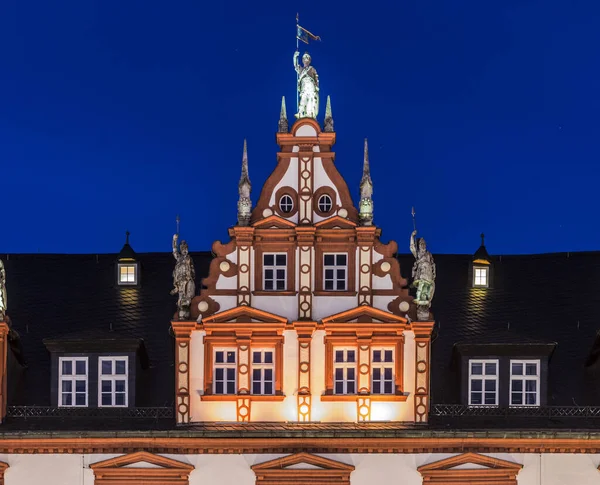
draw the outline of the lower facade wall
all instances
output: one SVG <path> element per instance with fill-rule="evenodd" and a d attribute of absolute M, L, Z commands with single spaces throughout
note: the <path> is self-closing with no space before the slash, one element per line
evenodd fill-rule
<path fill-rule="evenodd" d="M 16 454 L 0 454 L 0 460 L 10 465 L 5 474 L 5 485 L 94 485 L 94 474 L 88 465 L 121 455 L 89 454 L 40 454 L 36 455 Z M 600 463 L 600 454 L 518 454 L 499 453 L 485 455 L 521 464 L 523 468 L 517 477 L 518 485 L 600 485 L 600 473 L 597 468 Z M 394 484 L 411 485 L 421 485 L 423 480 L 417 468 L 422 465 L 448 458 L 457 454 L 319 454 L 321 456 L 355 466 L 350 479 L 352 485 Z M 250 466 L 284 456 L 280 454 L 206 455 L 162 455 L 195 466 L 189 477 L 189 485 L 255 485 L 255 475 Z M 461 465 L 463 469 L 470 465 Z"/>

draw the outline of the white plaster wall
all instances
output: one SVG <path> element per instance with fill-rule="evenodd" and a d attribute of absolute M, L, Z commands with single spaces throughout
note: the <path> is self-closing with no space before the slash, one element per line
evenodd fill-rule
<path fill-rule="evenodd" d="M 261 310 L 265 311 L 287 318 L 291 321 L 297 320 L 298 316 L 298 296 L 283 296 L 277 295 L 274 291 L 274 295 L 268 295 L 252 296 L 252 307 Z"/>
<path fill-rule="evenodd" d="M 307 124 L 302 126 L 297 129 L 295 136 L 298 137 L 308 137 L 315 136 L 318 134 L 313 126 Z"/>
<path fill-rule="evenodd" d="M 329 296 L 313 296 L 313 318 L 318 321 L 324 318 L 356 307 L 357 305 L 357 296 L 337 296 L 333 297 Z"/>
<path fill-rule="evenodd" d="M 232 276 L 230 277 L 226 277 L 222 275 L 219 275 L 216 285 L 216 289 L 220 290 L 223 289 L 237 289 L 237 275 Z"/>
<path fill-rule="evenodd" d="M 298 158 L 291 158 L 288 169 L 280 181 L 275 186 L 271 194 L 269 201 L 269 207 L 279 203 L 279 201 L 275 199 L 277 191 L 282 187 L 292 187 L 298 193 Z M 293 216 L 284 218 L 296 224 L 298 223 L 298 211 Z M 298 204 L 298 200 L 294 203 Z"/>
<path fill-rule="evenodd" d="M 321 157 L 314 157 L 314 185 L 313 192 L 315 192 L 321 187 L 329 187 L 333 189 L 335 193 L 335 199 L 333 202 L 334 205 L 341 205 L 341 200 L 337 186 L 332 181 L 325 171 Z M 313 221 L 316 223 L 328 218 L 330 217 L 322 217 L 318 215 L 313 210 Z"/>
<path fill-rule="evenodd" d="M 237 296 L 223 295 L 210 295 L 211 298 L 217 302 L 220 306 L 219 313 L 229 309 L 233 308 L 237 306 Z"/>
<path fill-rule="evenodd" d="M 19 455 L 1 454 L 0 460 L 10 464 L 5 473 L 5 485 L 94 485 L 94 475 L 88 465 L 117 456 L 113 454 L 49 454 Z M 498 453 L 486 455 L 524 465 L 517 477 L 518 485 L 599 485 L 600 473 L 597 469 L 600 462 L 600 454 L 519 454 Z M 397 483 L 399 479 L 403 485 L 422 485 L 422 478 L 417 470 L 419 466 L 448 458 L 457 454 L 424 453 L 420 454 L 325 454 L 320 456 L 353 465 L 355 469 L 350 478 L 352 485 L 364 485 Z M 226 455 L 205 454 L 201 455 L 162 455 L 195 466 L 190 475 L 190 485 L 255 485 L 255 475 L 251 469 L 252 465 L 268 461 L 286 455 L 278 454 L 234 454 Z"/>

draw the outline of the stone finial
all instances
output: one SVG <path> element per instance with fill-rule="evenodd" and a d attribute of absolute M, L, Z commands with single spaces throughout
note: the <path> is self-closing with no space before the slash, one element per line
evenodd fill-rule
<path fill-rule="evenodd" d="M 368 143 L 365 137 L 364 146 L 363 174 L 360 183 L 360 191 L 359 218 L 362 225 L 368 226 L 372 225 L 373 217 L 373 203 L 372 198 L 373 190 L 373 186 L 370 174 L 370 169 L 368 151 Z"/>
<path fill-rule="evenodd" d="M 278 132 L 281 133 L 287 133 L 288 131 L 288 124 L 286 108 L 285 100 L 285 96 L 282 96 L 282 101 L 281 105 L 280 116 L 278 124 Z"/>
<path fill-rule="evenodd" d="M 239 197 L 238 202 L 238 225 L 242 226 L 246 226 L 249 224 L 251 212 L 251 199 L 250 201 L 251 184 L 248 173 L 247 141 L 244 140 L 241 175 L 238 186 Z"/>
<path fill-rule="evenodd" d="M 334 132 L 334 122 L 333 122 L 331 106 L 330 96 L 327 96 L 326 109 L 325 113 L 324 126 L 324 132 Z"/>

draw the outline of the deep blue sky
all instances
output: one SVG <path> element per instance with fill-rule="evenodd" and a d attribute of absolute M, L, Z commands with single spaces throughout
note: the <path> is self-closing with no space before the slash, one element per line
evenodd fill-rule
<path fill-rule="evenodd" d="M 275 138 L 281 95 L 286 95 L 290 114 L 295 106 L 295 75 L 292 65 L 296 11 L 300 11 L 301 24 L 324 39 L 307 47 L 320 76 L 322 99 L 330 93 L 338 138 L 336 163 L 356 198 L 361 169 L 363 137 L 369 137 L 377 225 L 383 227 L 383 239 L 396 239 L 404 252 L 412 226 L 410 208 L 416 205 L 418 227 L 433 252 L 474 253 L 484 230 L 489 251 L 497 254 L 600 249 L 598 210 L 600 147 L 600 1 L 555 0 L 402 0 L 385 2 L 247 1 L 72 0 L 4 0 L 0 5 L 0 164 L 2 188 L 2 234 L 0 252 L 118 252 L 129 228 L 135 251 L 169 251 L 176 213 L 182 216 L 182 234 L 193 250 L 209 250 L 214 239 L 227 239 L 226 228 L 235 222 L 238 179 L 243 139 L 247 137 L 254 203 L 276 160 Z"/>

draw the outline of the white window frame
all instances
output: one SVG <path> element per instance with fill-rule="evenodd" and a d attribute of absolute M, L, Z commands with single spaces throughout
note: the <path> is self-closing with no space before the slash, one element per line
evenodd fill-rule
<path fill-rule="evenodd" d="M 357 371 L 358 363 L 357 364 L 358 357 L 358 348 L 354 347 L 333 347 L 333 394 L 340 395 L 353 395 L 357 394 L 358 384 L 358 379 Z M 339 351 L 344 352 L 344 362 L 336 362 L 336 353 Z M 341 381 L 336 379 L 336 369 L 343 369 L 343 378 Z M 348 351 L 354 351 L 354 362 L 347 362 L 348 357 L 347 355 Z M 337 382 L 343 382 L 343 392 L 338 394 L 337 390 Z M 354 392 L 348 392 L 348 384 L 350 381 L 354 381 Z M 354 379 L 348 379 L 348 369 L 352 369 L 354 372 Z"/>
<path fill-rule="evenodd" d="M 320 212 L 325 213 L 327 213 L 331 211 L 333 207 L 333 201 L 330 195 L 328 194 L 323 194 L 318 198 L 317 202 L 317 206 Z M 321 202 L 326 196 L 329 201 L 330 202 L 326 203 L 324 201 L 324 204 L 328 204 L 329 208 L 325 210 L 321 207 Z"/>
<path fill-rule="evenodd" d="M 292 197 L 288 194 L 283 194 L 280 199 L 279 202 L 279 207 L 280 211 L 284 214 L 289 214 L 293 212 L 294 210 L 294 201 Z M 289 210 L 286 211 L 283 207 L 283 202 L 285 198 L 288 198 L 290 202 L 291 206 L 290 206 Z"/>
<path fill-rule="evenodd" d="M 514 360 L 510 360 L 510 379 L 509 402 L 511 407 L 536 407 L 540 406 L 540 383 L 541 365 L 540 360 L 534 359 L 525 360 L 519 359 Z M 513 386 L 513 380 L 518 380 L 522 381 L 522 388 L 521 390 L 522 404 L 512 404 Z M 536 400 L 535 404 L 527 404 L 526 401 L 527 394 L 530 394 L 531 392 L 526 391 L 526 381 L 532 381 L 536 382 L 536 389 L 535 394 Z M 523 364 L 523 375 L 513 375 L 513 364 Z M 536 364 L 536 375 L 526 375 L 526 364 Z"/>
<path fill-rule="evenodd" d="M 128 407 L 129 388 L 128 386 L 129 370 L 129 361 L 128 356 L 102 356 L 98 358 L 98 407 Z M 116 398 L 116 381 L 122 381 L 125 381 L 125 404 L 115 404 Z M 111 404 L 103 404 L 102 399 L 103 395 L 102 386 L 103 381 L 111 381 Z M 125 374 L 116 374 L 116 361 L 125 361 Z M 111 362 L 112 374 L 102 374 L 102 362 Z"/>
<path fill-rule="evenodd" d="M 489 267 L 483 266 L 473 266 L 473 287 L 485 288 L 489 287 Z"/>
<path fill-rule="evenodd" d="M 118 284 L 124 286 L 132 285 L 136 285 L 138 281 L 138 267 L 137 263 L 118 263 Z M 123 280 L 122 277 L 122 269 L 126 269 L 131 268 L 133 269 L 133 281 Z M 126 275 L 129 277 L 129 274 Z"/>
<path fill-rule="evenodd" d="M 275 395 L 275 382 L 276 378 L 275 373 L 275 361 L 276 357 L 274 348 L 251 348 L 250 352 L 251 354 L 251 364 L 252 368 L 251 381 L 251 389 L 253 395 Z M 265 385 L 268 381 L 265 377 L 265 370 L 271 370 L 271 392 L 269 393 L 265 392 Z M 260 377 L 258 381 L 260 385 L 260 392 L 256 393 L 254 391 L 254 384 L 257 382 L 254 377 L 254 370 L 260 370 Z M 254 353 L 261 353 L 261 362 L 257 363 L 254 362 Z M 271 353 L 271 362 L 269 363 L 265 362 L 265 353 Z"/>
<path fill-rule="evenodd" d="M 238 349 L 235 347 L 221 347 L 213 349 L 213 382 L 212 393 L 215 395 L 233 395 L 237 394 L 237 377 L 238 371 L 237 367 L 238 357 Z M 217 352 L 224 352 L 225 359 L 228 352 L 233 352 L 235 356 L 235 362 L 232 363 L 228 362 L 216 363 L 216 356 Z M 223 377 L 223 393 L 217 393 L 216 388 L 217 380 L 216 373 L 218 367 L 224 369 Z M 234 369 L 234 377 L 233 381 L 234 385 L 234 393 L 227 393 L 227 384 L 232 381 L 227 378 L 227 369 Z"/>
<path fill-rule="evenodd" d="M 275 292 L 280 291 L 287 291 L 287 268 L 288 262 L 287 253 L 283 252 L 277 252 L 273 253 L 269 252 L 270 253 L 263 253 L 262 257 L 263 259 L 263 291 L 271 291 Z M 273 270 L 273 289 L 267 289 L 266 284 L 267 280 L 266 275 L 267 270 Z M 279 271 L 284 270 L 283 281 L 283 289 L 277 289 L 277 282 L 283 278 L 277 278 L 277 273 L 278 269 Z M 274 260 L 274 265 L 265 265 L 265 256 L 273 256 Z M 285 265 L 277 265 L 277 257 L 282 255 L 285 259 Z"/>
<path fill-rule="evenodd" d="M 349 269 L 349 260 L 350 254 L 342 252 L 328 252 L 323 254 L 323 291 L 330 291 L 334 292 L 339 291 L 347 291 L 348 287 Z M 337 271 L 340 269 L 344 269 L 345 273 L 344 284 L 344 288 L 340 290 L 337 286 L 337 283 L 342 280 L 337 278 Z M 346 258 L 346 265 L 337 265 L 337 256 L 339 256 L 343 254 Z M 325 265 L 325 257 L 334 255 L 334 265 Z M 333 280 L 330 278 L 326 278 L 326 274 L 327 270 L 333 270 Z M 333 281 L 333 289 L 326 289 L 326 281 Z"/>
<path fill-rule="evenodd" d="M 379 395 L 389 395 L 395 393 L 395 349 L 392 347 L 373 347 L 371 350 L 371 393 Z M 381 355 L 384 360 L 379 362 L 375 362 L 375 352 L 381 352 Z M 385 379 L 385 369 L 389 369 L 391 369 L 391 379 Z M 390 361 L 385 361 L 385 352 L 391 352 L 392 360 Z M 380 392 L 374 392 L 374 383 L 378 381 L 380 385 Z M 385 392 L 385 382 L 391 382 L 391 388 L 390 392 Z M 374 376 L 376 368 L 380 371 L 380 378 L 376 381 Z"/>
<path fill-rule="evenodd" d="M 89 361 L 88 357 L 59 357 L 58 370 L 58 407 L 88 407 L 89 399 Z M 80 381 L 85 380 L 85 404 L 76 404 L 76 381 Z M 62 397 L 63 399 L 62 383 L 67 381 L 71 382 L 71 392 L 70 390 L 72 404 L 63 404 Z M 73 374 L 69 375 L 62 375 L 63 362 L 70 361 L 72 364 L 72 368 Z M 76 374 L 76 362 L 85 362 L 85 375 Z"/>
<path fill-rule="evenodd" d="M 469 359 L 468 364 L 468 400 L 469 406 L 482 407 L 489 407 L 498 406 L 499 394 L 499 359 Z M 472 404 L 471 398 L 472 380 L 482 380 L 482 388 L 481 392 L 482 396 L 482 404 Z M 495 404 L 485 404 L 485 382 L 489 380 L 496 382 L 495 391 Z M 494 376 L 485 374 L 485 364 L 490 364 L 493 363 L 496 365 L 496 373 Z M 482 375 L 472 374 L 472 363 L 478 364 L 482 364 Z"/>

